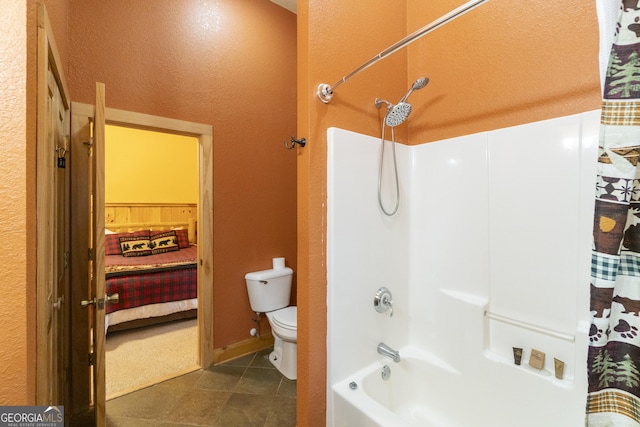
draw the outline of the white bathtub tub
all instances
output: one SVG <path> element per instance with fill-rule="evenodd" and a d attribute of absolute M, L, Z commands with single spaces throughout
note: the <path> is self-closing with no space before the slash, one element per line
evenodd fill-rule
<path fill-rule="evenodd" d="M 391 427 L 540 427 L 578 427 L 584 425 L 584 401 L 576 398 L 572 382 L 556 380 L 553 376 L 533 370 L 526 365 L 516 366 L 489 353 L 482 354 L 480 360 L 470 360 L 464 371 L 478 372 L 476 376 L 462 373 L 441 360 L 414 347 L 400 348 L 401 361 L 397 364 L 387 358 L 382 358 L 333 386 L 334 410 L 333 427 L 372 427 L 376 426 Z M 392 375 L 386 380 L 381 375 L 384 364 L 389 366 Z M 350 387 L 351 382 L 357 384 L 356 390 Z"/>

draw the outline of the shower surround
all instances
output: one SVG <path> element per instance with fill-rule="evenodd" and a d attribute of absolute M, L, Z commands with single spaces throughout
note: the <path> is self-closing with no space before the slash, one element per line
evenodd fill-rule
<path fill-rule="evenodd" d="M 587 387 L 586 362 L 589 333 L 589 277 L 599 118 L 599 110 L 555 119 L 414 146 L 397 145 L 401 198 L 399 212 L 391 218 L 382 215 L 376 199 L 380 139 L 335 128 L 328 129 L 328 333 L 327 424 L 331 426 L 460 426 L 489 425 L 497 427 L 553 425 L 583 426 Z M 372 304 L 376 291 L 384 285 L 393 293 L 393 315 L 377 313 Z M 532 348 L 546 353 L 546 362 L 542 371 L 528 366 Z M 381 341 L 401 353 L 398 364 L 376 352 Z M 392 173 L 386 168 L 382 191 L 394 196 Z M 554 377 L 554 358 L 565 362 L 562 380 Z M 514 365 L 512 347 L 524 348 L 521 366 Z M 389 366 L 391 375 L 386 381 L 380 377 L 384 364 Z"/>

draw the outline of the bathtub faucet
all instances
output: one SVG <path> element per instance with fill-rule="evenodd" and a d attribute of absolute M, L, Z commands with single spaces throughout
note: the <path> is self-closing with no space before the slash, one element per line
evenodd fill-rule
<path fill-rule="evenodd" d="M 387 345 L 383 343 L 379 343 L 377 347 L 377 352 L 382 355 L 390 357 L 394 362 L 400 362 L 400 358 L 399 351 L 393 350 L 392 348 Z"/>

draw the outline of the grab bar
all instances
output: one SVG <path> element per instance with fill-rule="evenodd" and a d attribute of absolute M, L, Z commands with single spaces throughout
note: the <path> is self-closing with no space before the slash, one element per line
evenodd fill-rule
<path fill-rule="evenodd" d="M 515 326 L 526 329 L 543 334 L 566 341 L 571 342 L 575 342 L 575 335 L 571 335 L 550 329 L 539 326 L 526 322 L 492 313 L 488 311 L 485 311 L 485 316 L 489 318 L 497 321 Z"/>

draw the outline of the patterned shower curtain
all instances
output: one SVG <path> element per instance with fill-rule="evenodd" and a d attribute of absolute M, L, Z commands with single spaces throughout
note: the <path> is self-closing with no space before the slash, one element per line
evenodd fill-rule
<path fill-rule="evenodd" d="M 614 42 L 611 51 L 604 87 L 601 120 L 593 238 L 591 277 L 591 309 L 592 319 L 588 360 L 589 387 L 587 405 L 587 425 L 591 427 L 618 426 L 640 426 L 640 174 L 638 166 L 640 151 L 640 8 L 638 0 L 622 0 Z"/>

